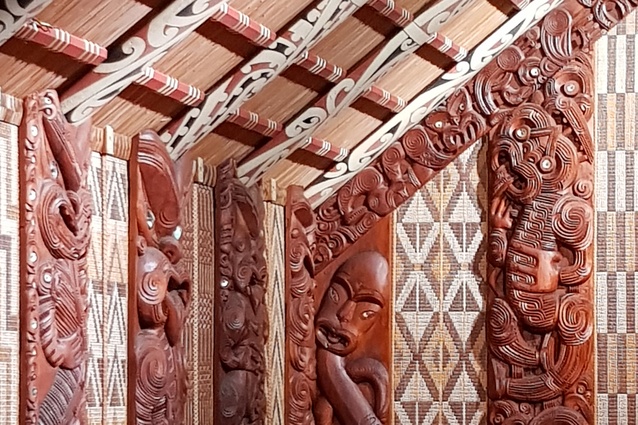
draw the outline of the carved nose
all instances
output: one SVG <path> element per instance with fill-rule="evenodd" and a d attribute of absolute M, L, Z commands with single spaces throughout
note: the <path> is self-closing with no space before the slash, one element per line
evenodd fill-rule
<path fill-rule="evenodd" d="M 337 315 L 341 323 L 342 322 L 346 323 L 348 322 L 352 319 L 354 311 L 355 311 L 356 303 L 350 300 L 348 300 L 345 304 L 339 311 Z"/>

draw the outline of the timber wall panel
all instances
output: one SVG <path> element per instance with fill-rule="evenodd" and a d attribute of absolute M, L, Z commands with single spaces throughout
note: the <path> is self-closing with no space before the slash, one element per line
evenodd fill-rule
<path fill-rule="evenodd" d="M 0 425 L 14 425 L 17 421 L 19 405 L 19 315 L 19 220 L 18 197 L 18 129 L 16 125 L 0 122 L 0 200 L 0 285 L 2 289 L 0 295 L 0 354 Z"/>
<path fill-rule="evenodd" d="M 88 325 L 89 343 L 89 355 L 87 375 L 87 408 L 89 424 L 116 425 L 126 424 L 127 394 L 127 340 L 128 234 L 128 173 L 126 161 L 94 152 L 91 158 L 89 184 L 93 200 L 92 230 L 90 250 L 88 255 L 89 291 L 90 308 Z"/>
<path fill-rule="evenodd" d="M 630 16 L 597 42 L 596 47 L 596 171 L 596 270 L 597 386 L 597 421 L 598 425 L 636 424 L 638 419 L 638 343 L 638 296 L 636 286 L 638 279 L 636 250 L 638 246 L 636 223 L 638 216 L 638 180 L 636 174 L 638 159 L 637 107 L 638 85 L 636 61 L 636 43 L 638 39 L 638 23 L 635 11 Z"/>
<path fill-rule="evenodd" d="M 484 423 L 486 407 L 486 355 L 484 321 L 484 301 L 482 290 L 486 268 L 485 257 L 486 213 L 485 176 L 477 174 L 485 168 L 485 151 L 480 142 L 472 146 L 395 212 L 394 295 L 395 310 L 394 351 L 395 425 L 448 424 L 467 425 Z"/>
<path fill-rule="evenodd" d="M 266 259 L 268 266 L 268 283 L 266 295 L 266 299 L 269 322 L 269 334 L 266 344 L 266 379 L 267 415 L 266 423 L 273 425 L 284 425 L 284 367 L 286 359 L 285 352 L 285 264 L 285 218 L 284 207 L 265 201 L 265 221 L 264 225 L 266 245 Z"/>
<path fill-rule="evenodd" d="M 186 366 L 189 380 L 187 405 L 185 411 L 185 425 L 211 425 L 213 420 L 213 391 L 212 387 L 213 349 L 213 295 L 214 281 L 213 258 L 214 252 L 213 235 L 214 229 L 213 196 L 213 188 L 195 182 L 192 187 L 190 201 L 186 203 L 187 207 L 183 216 L 184 229 L 182 239 L 184 255 L 181 265 L 186 268 L 191 278 L 191 309 L 186 324 L 183 337 L 186 359 Z"/>

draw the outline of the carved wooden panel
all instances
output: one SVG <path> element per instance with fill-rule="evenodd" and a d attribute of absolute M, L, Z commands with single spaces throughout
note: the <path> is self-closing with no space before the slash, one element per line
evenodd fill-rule
<path fill-rule="evenodd" d="M 246 188 L 236 177 L 234 163 L 226 162 L 217 168 L 218 177 L 215 189 L 216 236 L 216 287 L 214 304 L 215 316 L 215 362 L 214 385 L 215 423 L 220 425 L 267 424 L 265 415 L 266 401 L 264 392 L 265 374 L 264 353 L 268 327 L 265 300 L 267 269 L 264 254 L 264 208 L 259 187 Z"/>
<path fill-rule="evenodd" d="M 136 210 L 137 232 L 137 264 L 135 278 L 136 323 L 134 345 L 135 361 L 135 415 L 137 424 L 183 424 L 187 381 L 182 336 L 190 304 L 191 292 L 189 277 L 179 265 L 182 255 L 181 238 L 182 230 L 181 225 L 182 211 L 188 191 L 187 177 L 180 174 L 183 170 L 172 162 L 163 143 L 153 131 L 144 131 L 137 138 L 137 165 L 138 169 Z"/>
<path fill-rule="evenodd" d="M 290 186 L 288 190 L 286 210 L 286 331 L 286 380 L 287 384 L 286 397 L 286 416 L 288 424 L 310 425 L 315 423 L 312 408 L 317 391 L 316 374 L 316 340 L 314 322 L 316 313 L 315 300 L 317 287 L 314 277 L 314 266 L 311 252 L 314 248 L 316 226 L 314 213 L 309 203 L 303 196 L 303 188 Z"/>
<path fill-rule="evenodd" d="M 319 274 L 315 274 L 313 255 L 315 247 L 316 217 L 301 187 L 289 187 L 287 196 L 286 219 L 286 423 L 290 425 L 317 424 L 325 425 L 364 424 L 388 424 L 390 419 L 391 391 L 390 373 L 391 367 L 391 281 L 389 261 L 391 248 L 389 217 L 377 224 L 373 230 L 349 249 L 346 255 L 334 262 Z"/>
<path fill-rule="evenodd" d="M 609 29 L 630 12 L 638 3 L 634 0 L 567 0 L 564 5 L 549 13 L 540 23 L 533 27 L 511 46 L 501 53 L 463 88 L 456 91 L 444 104 L 437 108 L 372 163 L 361 171 L 317 209 L 317 246 L 315 254 L 315 265 L 320 271 L 367 232 L 381 219 L 397 208 L 470 145 L 490 132 L 503 111 L 529 101 L 546 80 L 553 77 L 567 62 L 581 54 L 591 54 L 592 42 L 601 36 L 601 29 Z"/>
<path fill-rule="evenodd" d="M 390 216 L 380 222 L 368 234 L 349 249 L 344 256 L 317 275 L 317 295 L 315 302 L 316 367 L 318 392 L 314 405 L 315 424 L 358 424 L 373 425 L 390 424 L 391 388 L 390 378 L 391 364 L 391 280 L 389 260 L 391 247 L 390 234 Z"/>
<path fill-rule="evenodd" d="M 488 371 L 489 423 L 552 424 L 594 424 L 593 341 L 594 316 L 592 275 L 593 263 L 593 143 L 588 124 L 593 112 L 593 74 L 588 53 L 572 56 L 564 49 L 570 41 L 566 34 L 553 45 L 554 52 L 563 54 L 566 62 L 553 76 L 534 86 L 517 86 L 518 91 L 529 90 L 526 101 L 517 101 L 513 108 L 501 110 L 489 139 L 489 220 L 487 334 L 489 350 Z M 502 74 L 494 73 L 489 86 L 512 90 Z M 559 65 L 543 59 L 539 62 L 528 57 L 530 74 L 535 69 Z"/>
<path fill-rule="evenodd" d="M 21 182 L 21 267 L 22 295 L 21 304 L 22 360 L 21 423 L 36 424 L 83 423 L 86 418 L 85 402 L 86 366 L 88 352 L 87 321 L 89 305 L 87 295 L 87 252 L 89 245 L 92 208 L 87 178 L 90 161 L 90 122 L 77 128 L 69 125 L 60 110 L 57 94 L 53 90 L 27 96 L 24 103 L 24 120 L 20 130 L 21 150 L 20 154 Z"/>

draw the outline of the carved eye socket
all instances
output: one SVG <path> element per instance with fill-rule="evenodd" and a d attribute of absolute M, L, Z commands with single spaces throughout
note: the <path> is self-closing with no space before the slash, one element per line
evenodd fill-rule
<path fill-rule="evenodd" d="M 376 314 L 377 313 L 371 310 L 367 310 L 363 312 L 362 313 L 361 315 L 364 320 L 365 320 L 369 319 L 375 316 Z"/>
<path fill-rule="evenodd" d="M 339 295 L 337 291 L 334 288 L 330 287 L 329 290 L 329 295 L 332 301 L 336 303 L 339 301 Z"/>

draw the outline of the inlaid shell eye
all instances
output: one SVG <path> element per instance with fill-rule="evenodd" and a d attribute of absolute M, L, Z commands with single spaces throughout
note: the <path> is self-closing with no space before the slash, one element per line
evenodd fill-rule
<path fill-rule="evenodd" d="M 371 310 L 367 310 L 362 313 L 362 315 L 363 319 L 367 319 L 372 318 L 375 314 L 375 312 Z"/>
<path fill-rule="evenodd" d="M 331 288 L 333 287 L 329 288 L 329 295 L 333 302 L 337 303 L 339 300 L 339 295 L 337 291 L 333 288 Z"/>

